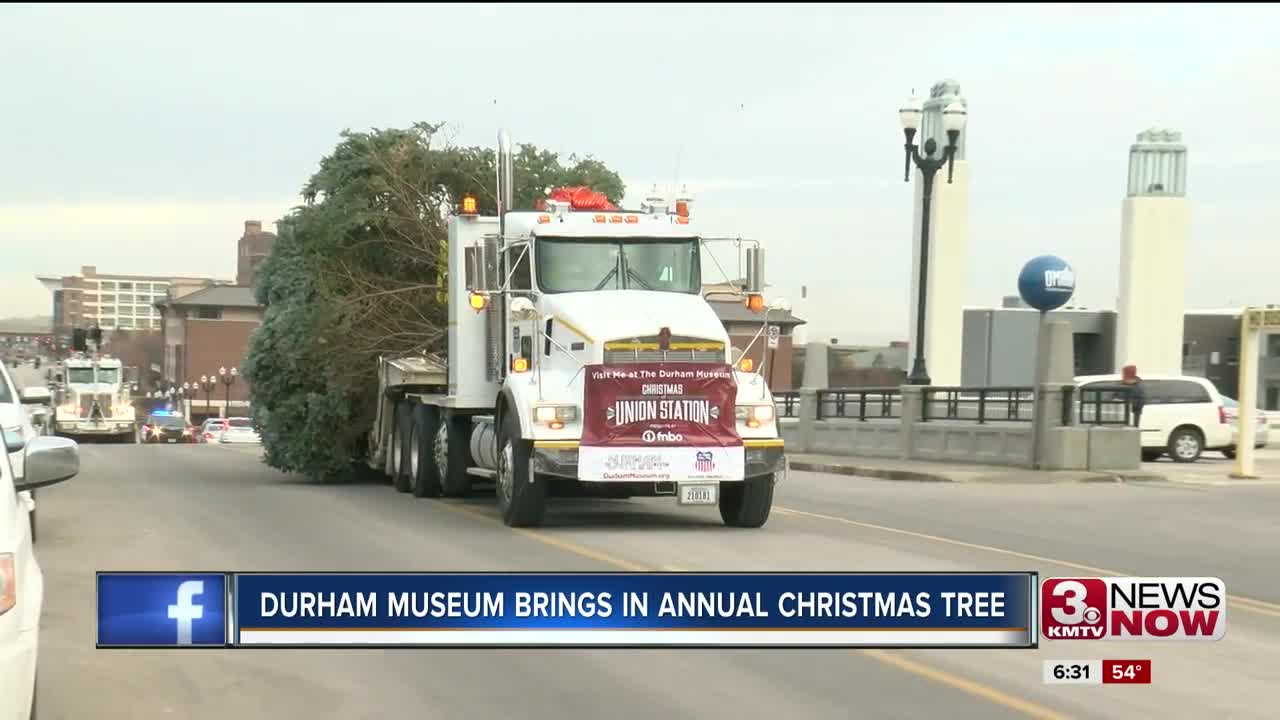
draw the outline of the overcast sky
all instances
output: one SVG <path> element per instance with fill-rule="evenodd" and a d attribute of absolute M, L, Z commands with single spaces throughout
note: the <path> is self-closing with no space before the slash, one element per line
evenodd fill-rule
<path fill-rule="evenodd" d="M 509 126 L 515 140 L 597 157 L 624 175 L 632 201 L 677 176 L 695 195 L 694 213 L 715 232 L 760 238 L 769 250 L 768 278 L 778 294 L 795 299 L 803 282 L 810 290 L 803 312 L 815 334 L 848 342 L 879 342 L 908 335 L 912 189 L 902 181 L 901 136 L 896 111 L 913 89 L 922 94 L 944 77 L 957 79 L 969 103 L 968 154 L 971 165 L 970 257 L 966 272 L 970 304 L 993 304 L 1016 291 L 1016 272 L 1028 258 L 1051 251 L 1077 266 L 1079 305 L 1114 307 L 1128 147 L 1137 132 L 1152 126 L 1181 130 L 1188 147 L 1193 226 L 1187 256 L 1189 306 L 1280 302 L 1276 131 L 1279 9 L 1265 5 L 754 6 L 540 5 L 0 6 L 0 316 L 48 314 L 51 298 L 32 276 L 74 274 L 86 263 L 106 272 L 235 276 L 235 244 L 246 218 L 271 223 L 297 201 L 297 191 L 344 128 L 405 126 L 417 120 L 448 121 L 462 143 L 491 144 L 499 126 Z"/>

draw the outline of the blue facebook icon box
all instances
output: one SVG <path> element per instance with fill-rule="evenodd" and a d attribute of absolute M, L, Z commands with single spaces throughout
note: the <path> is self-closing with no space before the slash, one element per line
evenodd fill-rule
<path fill-rule="evenodd" d="M 227 578 L 223 573 L 97 573 L 97 647 L 225 647 L 227 643 Z"/>

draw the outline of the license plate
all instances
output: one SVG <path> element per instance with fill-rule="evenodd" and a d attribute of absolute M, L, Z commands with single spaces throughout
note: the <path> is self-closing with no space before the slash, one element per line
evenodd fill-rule
<path fill-rule="evenodd" d="M 681 484 L 679 488 L 678 503 L 684 505 L 713 505 L 717 503 L 718 491 L 718 484 Z"/>
<path fill-rule="evenodd" d="M 175 443 L 178 441 L 175 439 L 171 438 L 166 441 L 169 443 Z"/>

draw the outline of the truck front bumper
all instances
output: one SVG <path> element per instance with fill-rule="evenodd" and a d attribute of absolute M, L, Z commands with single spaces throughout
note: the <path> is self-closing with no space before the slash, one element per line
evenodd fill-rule
<path fill-rule="evenodd" d="M 578 479 L 578 441 L 534 441 L 533 460 L 535 472 L 563 478 Z M 746 477 L 755 477 L 772 473 L 785 474 L 786 464 L 783 439 L 744 439 Z M 775 475 L 776 480 L 782 479 Z"/>
<path fill-rule="evenodd" d="M 69 421 L 57 421 L 56 430 L 61 433 L 88 435 L 117 435 L 134 430 L 134 423 L 129 421 L 106 421 L 93 423 L 89 422 Z"/>

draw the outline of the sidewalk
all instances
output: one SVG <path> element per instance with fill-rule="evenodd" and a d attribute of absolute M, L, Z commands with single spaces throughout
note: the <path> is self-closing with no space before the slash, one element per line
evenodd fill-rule
<path fill-rule="evenodd" d="M 858 457 L 806 454 L 789 455 L 789 465 L 792 470 L 859 476 L 889 480 L 927 482 L 963 482 L 1041 484 L 1093 482 L 1114 482 L 1167 481 L 1167 476 L 1146 469 L 1129 471 L 1037 471 L 1021 468 L 967 464 L 955 464 L 915 460 L 906 461 L 889 458 Z"/>

